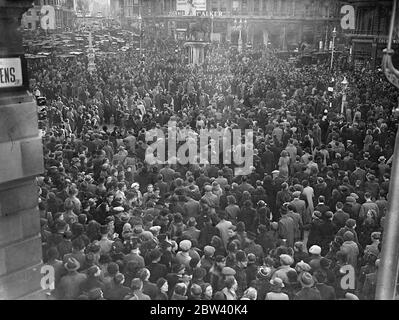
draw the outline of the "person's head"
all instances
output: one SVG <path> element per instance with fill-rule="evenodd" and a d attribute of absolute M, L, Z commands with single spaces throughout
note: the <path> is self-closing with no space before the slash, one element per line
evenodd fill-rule
<path fill-rule="evenodd" d="M 320 195 L 318 199 L 318 202 L 321 204 L 325 202 L 325 197 L 322 195 Z"/>
<path fill-rule="evenodd" d="M 285 286 L 282 279 L 278 277 L 274 277 L 276 278 L 270 280 L 269 283 L 271 284 L 271 288 L 273 292 L 281 292 L 282 288 L 286 287 Z"/>
<path fill-rule="evenodd" d="M 242 250 L 238 250 L 236 253 L 236 259 L 239 266 L 246 267 L 248 263 L 248 259 L 246 253 Z"/>
<path fill-rule="evenodd" d="M 143 287 L 143 283 L 141 279 L 139 278 L 134 278 L 133 280 L 132 278 L 131 284 L 131 288 L 133 292 L 140 291 L 141 291 Z"/>
<path fill-rule="evenodd" d="M 325 271 L 319 270 L 317 271 L 313 274 L 313 275 L 317 282 L 320 283 L 325 283 L 327 279 L 327 275 L 326 275 Z"/>
<path fill-rule="evenodd" d="M 298 242 L 295 242 L 294 247 L 294 251 L 299 252 L 304 252 L 304 243 L 300 241 L 296 241 Z"/>
<path fill-rule="evenodd" d="M 167 293 L 169 289 L 169 286 L 167 280 L 164 278 L 162 277 L 158 279 L 156 283 L 157 286 L 160 291 L 160 292 L 165 293 Z"/>
<path fill-rule="evenodd" d="M 125 276 L 121 273 L 117 273 L 114 277 L 114 282 L 118 285 L 122 285 L 125 281 Z"/>
<path fill-rule="evenodd" d="M 202 285 L 201 283 L 202 292 L 204 296 L 208 298 L 212 298 L 213 294 L 213 289 L 210 283 L 203 283 Z"/>
<path fill-rule="evenodd" d="M 175 285 L 174 292 L 174 293 L 182 296 L 186 295 L 187 289 L 187 287 L 185 283 L 178 283 Z"/>
<path fill-rule="evenodd" d="M 226 259 L 225 257 L 221 255 L 217 255 L 215 259 L 215 265 L 219 268 L 221 269 L 225 267 L 226 265 Z"/>
<path fill-rule="evenodd" d="M 237 282 L 235 278 L 233 277 L 229 277 L 225 279 L 225 286 L 227 289 L 235 291 L 237 288 Z"/>
<path fill-rule="evenodd" d="M 143 269 L 139 270 L 138 275 L 137 273 L 138 277 L 144 282 L 149 280 L 147 279 L 149 279 L 151 274 L 149 270 L 146 268 L 141 268 Z"/>
<path fill-rule="evenodd" d="M 343 208 L 343 203 L 341 202 L 337 202 L 336 205 L 336 210 L 342 210 Z"/>
<path fill-rule="evenodd" d="M 194 283 L 191 285 L 190 292 L 191 297 L 196 298 L 200 298 L 202 294 L 202 290 L 201 286 L 195 283 Z"/>

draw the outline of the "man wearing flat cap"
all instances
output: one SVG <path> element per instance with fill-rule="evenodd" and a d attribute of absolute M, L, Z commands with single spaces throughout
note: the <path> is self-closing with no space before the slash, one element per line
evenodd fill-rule
<path fill-rule="evenodd" d="M 65 276 L 61 277 L 59 285 L 57 291 L 57 299 L 64 300 L 74 300 L 80 295 L 81 291 L 81 287 L 87 278 L 85 274 L 77 272 L 80 267 L 80 263 L 76 259 L 71 257 L 65 262 L 64 266 L 68 273 Z"/>
<path fill-rule="evenodd" d="M 281 254 L 279 258 L 280 258 L 280 265 L 274 273 L 272 277 L 272 279 L 276 278 L 277 277 L 283 280 L 284 283 L 288 283 L 289 281 L 287 274 L 290 271 L 296 271 L 291 266 L 294 262 L 294 260 L 290 255 L 286 254 Z"/>

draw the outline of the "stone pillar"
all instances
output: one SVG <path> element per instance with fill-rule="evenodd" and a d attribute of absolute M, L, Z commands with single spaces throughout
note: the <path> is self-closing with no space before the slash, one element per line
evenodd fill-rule
<path fill-rule="evenodd" d="M 28 78 L 23 56 L 22 38 L 17 30 L 23 13 L 32 6 L 33 1 L 21 0 L 0 0 L 0 65 L 4 68 L 20 68 L 22 77 L 16 71 L 18 81 L 0 83 L 0 300 L 19 299 L 44 299 L 44 295 L 40 285 L 42 258 L 40 230 L 40 217 L 38 209 L 38 195 L 34 177 L 44 171 L 43 162 L 42 144 L 38 129 L 37 107 L 32 95 L 28 94 Z"/>
<path fill-rule="evenodd" d="M 230 22 L 228 22 L 227 25 L 226 40 L 227 41 L 231 42 L 231 40 L 232 26 Z"/>
<path fill-rule="evenodd" d="M 269 35 L 268 31 L 264 29 L 263 32 L 263 38 L 264 44 L 266 47 L 267 48 L 269 40 Z"/>

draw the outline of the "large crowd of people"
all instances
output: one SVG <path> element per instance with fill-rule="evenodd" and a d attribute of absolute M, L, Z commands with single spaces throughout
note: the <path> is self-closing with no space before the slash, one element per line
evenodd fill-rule
<path fill-rule="evenodd" d="M 336 66 L 332 72 L 324 65 L 295 67 L 269 50 L 247 50 L 240 54 L 221 46 L 209 46 L 204 66 L 189 66 L 184 63 L 184 52 L 172 41 L 157 43 L 145 43 L 145 54 L 141 56 L 136 50 L 96 56 L 96 73 L 87 73 L 87 58 L 82 56 L 67 60 L 49 57 L 30 61 L 29 66 L 33 93 L 47 98 L 47 118 L 43 135 L 45 174 L 37 178 L 44 263 L 53 266 L 55 271 L 55 288 L 49 296 L 55 299 L 123 300 L 297 300 L 374 299 L 388 193 L 394 141 L 397 128 L 397 92 L 377 69 L 357 70 Z M 198 132 L 203 128 L 252 130 L 253 165 L 248 175 L 234 175 L 235 166 L 222 163 L 149 163 L 146 159 L 146 132 L 155 128 L 166 131 L 170 120 L 176 121 L 178 133 L 187 127 Z M 342 90 L 346 90 L 347 101 L 341 113 Z M 349 81 L 348 89 L 341 86 L 344 76 Z M 353 276 L 352 282 L 343 279 Z"/>

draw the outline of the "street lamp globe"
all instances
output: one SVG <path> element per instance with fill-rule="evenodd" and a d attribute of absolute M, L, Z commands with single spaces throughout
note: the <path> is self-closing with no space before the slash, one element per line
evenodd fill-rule
<path fill-rule="evenodd" d="M 332 36 L 335 38 L 337 35 L 336 27 L 335 26 L 332 32 Z"/>

